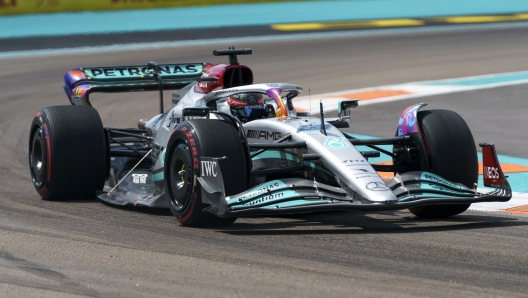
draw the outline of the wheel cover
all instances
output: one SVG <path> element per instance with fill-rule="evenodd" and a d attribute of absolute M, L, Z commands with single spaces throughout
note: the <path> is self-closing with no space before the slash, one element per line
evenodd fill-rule
<path fill-rule="evenodd" d="M 184 210 L 188 207 L 191 201 L 191 195 L 193 188 L 193 170 L 190 161 L 190 155 L 189 148 L 184 144 L 180 144 L 175 149 L 171 158 L 170 167 L 170 181 L 168 181 L 171 185 L 169 197 L 174 208 L 179 211 Z"/>

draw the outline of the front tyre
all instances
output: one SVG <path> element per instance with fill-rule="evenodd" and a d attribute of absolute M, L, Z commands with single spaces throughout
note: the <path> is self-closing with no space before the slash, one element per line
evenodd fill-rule
<path fill-rule="evenodd" d="M 108 162 L 107 143 L 100 117 L 96 110 L 87 106 L 55 106 L 41 109 L 35 116 L 31 125 L 29 144 L 29 166 L 33 185 L 42 198 L 48 200 L 83 199 L 94 197 L 97 190 L 102 190 L 105 181 Z"/>
<path fill-rule="evenodd" d="M 454 111 L 446 110 L 429 110 L 418 112 L 417 118 L 424 142 L 427 153 L 430 168 L 429 171 L 438 175 L 450 181 L 460 183 L 470 188 L 474 188 L 474 183 L 478 182 L 478 162 L 475 144 L 472 134 L 468 126 L 461 116 Z M 428 205 L 408 209 L 415 215 L 422 218 L 443 218 L 459 214 L 467 210 L 471 204 L 447 204 L 443 205 Z"/>
<path fill-rule="evenodd" d="M 165 190 L 169 206 L 172 213 L 181 224 L 187 226 L 219 226 L 233 223 L 237 218 L 220 218 L 210 213 L 202 211 L 209 205 L 202 202 L 202 190 L 200 184 L 196 178 L 200 170 L 199 157 L 217 157 L 228 156 L 227 160 L 220 160 L 219 163 L 223 178 L 226 196 L 240 193 L 247 189 L 248 184 L 246 154 L 241 140 L 236 129 L 231 125 L 221 120 L 196 119 L 181 123 L 172 134 L 168 143 L 166 154 L 164 175 L 165 179 Z"/>

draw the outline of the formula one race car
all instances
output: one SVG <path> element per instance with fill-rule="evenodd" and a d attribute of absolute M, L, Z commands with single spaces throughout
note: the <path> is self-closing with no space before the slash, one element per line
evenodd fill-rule
<path fill-rule="evenodd" d="M 283 83 L 253 84 L 253 74 L 249 67 L 238 63 L 238 55 L 251 54 L 251 49 L 214 50 L 213 55 L 229 55 L 229 64 L 190 63 L 161 65 L 151 62 L 144 66 L 98 67 L 78 68 L 66 73 L 64 89 L 72 105 L 42 108 L 35 116 L 31 125 L 29 145 L 29 165 L 34 186 L 44 200 L 58 200 L 96 197 L 110 204 L 169 208 L 180 223 L 189 226 L 218 225 L 231 224 L 238 217 L 332 210 L 374 211 L 408 209 L 417 216 L 427 218 L 447 217 L 464 212 L 472 203 L 510 200 L 511 189 L 502 171 L 492 144 L 481 143 L 483 155 L 484 184 L 494 189 L 487 193 L 477 192 L 478 166 L 476 149 L 472 134 L 466 123 L 457 113 L 447 110 L 418 110 L 426 104 L 410 106 L 402 114 L 394 137 L 370 139 L 355 139 L 351 133 L 340 130 L 349 126 L 350 109 L 358 107 L 358 101 L 352 100 L 339 102 L 337 118 L 325 120 L 322 103 L 317 118 L 295 110 L 293 102 L 302 91 L 300 86 Z M 114 92 L 159 90 L 160 114 L 148 119 L 140 119 L 137 129 L 104 127 L 97 111 L 91 107 L 89 95 L 93 92 Z M 392 164 L 370 164 L 367 159 L 387 153 L 392 159 Z M 179 90 L 172 93 L 172 107 L 166 112 L 163 107 L 163 93 L 165 89 Z M 395 177 L 383 180 L 378 172 L 386 172 Z M 369 147 L 371 151 L 358 151 L 360 145 Z M 392 150 L 383 149 L 379 145 L 392 145 Z"/>

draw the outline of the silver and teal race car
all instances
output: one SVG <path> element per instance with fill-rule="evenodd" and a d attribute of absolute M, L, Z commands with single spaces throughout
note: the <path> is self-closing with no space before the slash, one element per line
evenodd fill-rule
<path fill-rule="evenodd" d="M 295 98 L 304 90 L 300 86 L 283 83 L 254 84 L 252 69 L 238 62 L 238 55 L 251 54 L 251 49 L 236 49 L 214 50 L 213 55 L 229 55 L 229 64 L 189 63 L 158 65 L 153 62 L 139 66 L 97 67 L 78 68 L 65 73 L 65 89 L 71 105 L 42 108 L 35 116 L 31 125 L 29 145 L 29 165 L 34 186 L 42 198 L 48 200 L 62 200 L 94 197 L 111 204 L 169 208 L 180 223 L 189 226 L 210 226 L 230 224 L 240 217 L 334 210 L 374 211 L 408 209 L 417 216 L 427 218 L 447 217 L 464 212 L 472 203 L 510 200 L 511 189 L 502 171 L 492 144 L 482 143 L 484 184 L 492 189 L 486 193 L 477 192 L 478 166 L 475 142 L 466 123 L 457 113 L 447 110 L 418 110 L 426 104 L 413 105 L 401 113 L 395 136 L 371 139 L 357 139 L 349 132 L 350 110 L 359 106 L 356 100 L 343 101 L 338 104 L 337 118 L 325 118 L 322 103 L 316 117 L 294 109 Z M 104 127 L 97 111 L 90 105 L 91 92 L 122 92 L 159 90 L 160 113 L 149 119 L 140 120 L 136 129 Z M 163 106 L 163 90 L 177 90 L 172 93 L 172 107 L 166 111 Z M 368 160 L 381 154 L 389 155 L 393 163 L 371 164 Z M 392 150 L 383 149 L 380 145 L 392 145 Z M 359 146 L 368 147 L 369 151 L 361 151 Z"/>

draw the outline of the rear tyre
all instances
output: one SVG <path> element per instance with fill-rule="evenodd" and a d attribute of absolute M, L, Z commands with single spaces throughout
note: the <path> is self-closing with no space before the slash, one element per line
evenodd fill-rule
<path fill-rule="evenodd" d="M 418 112 L 417 118 L 427 152 L 430 170 L 429 171 L 438 175 L 450 181 L 460 183 L 473 189 L 474 183 L 478 181 L 478 162 L 475 144 L 472 134 L 468 126 L 461 116 L 454 111 L 446 110 L 429 110 Z M 467 210 L 471 204 L 448 204 L 444 205 L 428 205 L 408 209 L 415 215 L 422 218 L 443 218 L 459 214 Z"/>
<path fill-rule="evenodd" d="M 232 125 L 219 120 L 197 119 L 186 121 L 179 125 L 173 133 L 168 143 L 165 164 L 165 190 L 169 206 L 172 213 L 181 224 L 187 226 L 221 226 L 233 223 L 237 218 L 222 218 L 202 210 L 210 205 L 202 202 L 201 186 L 196 177 L 199 172 L 199 156 L 210 157 L 218 157 L 227 156 L 229 159 L 219 161 L 221 171 L 227 196 L 243 192 L 247 189 L 248 183 L 246 153 L 237 131 Z"/>
<path fill-rule="evenodd" d="M 61 200 L 94 198 L 96 190 L 102 190 L 106 177 L 107 164 L 109 163 L 107 151 L 107 144 L 101 120 L 97 111 L 91 107 L 85 106 L 55 106 L 41 109 L 35 116 L 31 126 L 29 144 L 29 164 L 33 185 L 42 198 L 46 200 Z"/>

